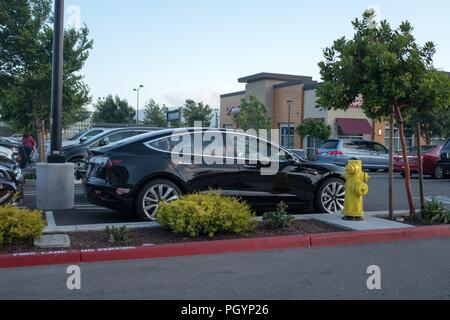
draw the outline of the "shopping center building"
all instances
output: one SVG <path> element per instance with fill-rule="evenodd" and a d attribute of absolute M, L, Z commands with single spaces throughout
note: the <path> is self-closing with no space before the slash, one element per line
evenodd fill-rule
<path fill-rule="evenodd" d="M 362 109 L 362 98 L 357 98 L 347 111 L 329 111 L 317 108 L 316 88 L 320 84 L 311 77 L 305 76 L 268 73 L 261 73 L 237 79 L 245 86 L 245 90 L 221 95 L 220 110 L 220 128 L 235 129 L 234 114 L 240 111 L 240 104 L 242 99 L 247 99 L 251 96 L 258 98 L 267 108 L 268 114 L 273 122 L 273 129 L 280 129 L 280 144 L 286 147 L 296 148 L 313 149 L 313 140 L 307 137 L 301 137 L 294 131 L 306 119 L 315 119 L 331 126 L 332 130 L 331 138 L 356 139 L 372 140 L 387 145 L 389 138 L 389 129 L 385 123 L 380 123 L 366 117 Z M 399 148 L 398 132 L 396 132 L 396 149 Z M 411 136 L 408 140 L 409 145 L 414 144 Z M 291 101 L 290 116 L 288 102 Z"/>

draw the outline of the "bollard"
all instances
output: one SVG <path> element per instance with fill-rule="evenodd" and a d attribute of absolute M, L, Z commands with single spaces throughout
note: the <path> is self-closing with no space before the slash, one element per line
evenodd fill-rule
<path fill-rule="evenodd" d="M 363 220 L 364 215 L 363 206 L 363 197 L 367 195 L 369 191 L 369 188 L 367 184 L 370 178 L 368 174 L 364 172 L 362 166 L 362 162 L 358 160 L 350 160 L 347 165 L 345 171 L 344 177 L 346 181 L 345 186 L 345 199 L 344 208 L 343 212 L 345 220 L 349 220 L 358 221 Z"/>

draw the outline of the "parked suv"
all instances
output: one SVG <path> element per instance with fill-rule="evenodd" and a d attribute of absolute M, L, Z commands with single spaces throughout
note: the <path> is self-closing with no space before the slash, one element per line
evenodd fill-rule
<path fill-rule="evenodd" d="M 444 178 L 450 174 L 450 137 L 443 146 L 443 147 L 440 154 L 440 160 L 437 164 L 436 168 L 435 169 L 435 178 L 440 179 Z"/>
<path fill-rule="evenodd" d="M 364 170 L 376 171 L 381 169 L 386 171 L 389 167 L 389 150 L 384 146 L 376 142 L 361 140 L 353 140 L 331 139 L 325 141 L 318 150 L 317 161 L 323 163 L 329 163 L 341 166 L 346 166 L 349 160 L 362 160 Z"/>

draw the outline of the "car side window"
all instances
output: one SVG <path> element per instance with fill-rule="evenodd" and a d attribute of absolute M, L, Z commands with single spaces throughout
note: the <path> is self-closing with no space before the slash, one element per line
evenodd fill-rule
<path fill-rule="evenodd" d="M 184 153 L 192 153 L 193 146 L 192 145 L 192 134 L 179 135 L 181 136 L 169 137 L 165 138 L 147 142 L 148 146 L 159 151 L 168 152 L 173 152 L 175 147 Z"/>
<path fill-rule="evenodd" d="M 279 161 L 287 161 L 288 158 L 285 152 L 277 146 L 256 137 L 243 135 L 233 134 L 228 133 L 226 136 L 226 144 L 225 146 L 226 150 L 226 154 L 229 158 L 232 156 L 239 159 L 244 159 L 250 161 L 254 161 L 263 160 L 263 158 L 271 158 L 273 153 L 273 152 L 277 152 L 279 156 Z M 263 151 L 262 146 L 265 147 Z"/>
<path fill-rule="evenodd" d="M 441 152 L 450 152 L 450 140 L 449 141 L 448 140 L 442 149 Z"/>
<path fill-rule="evenodd" d="M 85 136 L 86 140 L 87 140 L 93 137 L 102 133 L 104 131 L 102 130 L 96 130 L 92 131 L 86 134 Z"/>
<path fill-rule="evenodd" d="M 127 131 L 125 132 L 121 132 L 113 134 L 107 137 L 109 143 L 114 143 L 127 138 L 131 137 L 135 135 L 135 132 L 133 131 Z"/>
<path fill-rule="evenodd" d="M 389 152 L 387 148 L 380 144 L 376 143 L 374 143 L 373 148 L 374 151 L 376 152 L 383 153 L 387 153 Z"/>

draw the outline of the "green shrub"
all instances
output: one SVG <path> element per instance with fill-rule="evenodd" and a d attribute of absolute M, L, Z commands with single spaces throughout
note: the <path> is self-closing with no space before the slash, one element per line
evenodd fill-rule
<path fill-rule="evenodd" d="M 0 245 L 14 243 L 32 239 L 41 235 L 45 226 L 45 224 L 40 211 L 36 211 L 18 208 L 10 206 L 0 207 Z"/>
<path fill-rule="evenodd" d="M 288 206 L 283 202 L 282 202 L 277 206 L 277 210 L 273 212 L 268 212 L 264 213 L 263 218 L 262 216 L 263 222 L 268 229 L 284 229 L 289 227 L 290 223 L 294 220 L 293 216 L 287 213 Z"/>
<path fill-rule="evenodd" d="M 208 194 L 194 194 L 188 195 L 178 200 L 168 203 L 160 203 L 157 218 L 162 226 L 178 234 L 187 234 L 192 237 L 196 237 L 200 235 L 207 235 L 212 238 L 218 233 L 234 233 L 238 234 L 252 230 L 257 222 L 248 204 L 236 198 L 222 196 L 217 192 L 213 192 Z"/>
<path fill-rule="evenodd" d="M 450 224 L 450 212 L 435 196 L 431 201 L 426 203 L 420 215 L 422 220 L 426 224 Z"/>
<path fill-rule="evenodd" d="M 108 241 L 112 243 L 119 244 L 123 244 L 128 242 L 129 238 L 129 231 L 126 226 L 121 227 L 119 228 L 106 226 L 105 233 L 108 238 Z"/>

